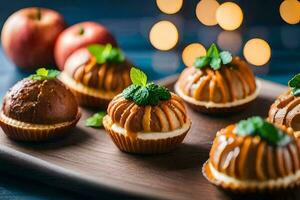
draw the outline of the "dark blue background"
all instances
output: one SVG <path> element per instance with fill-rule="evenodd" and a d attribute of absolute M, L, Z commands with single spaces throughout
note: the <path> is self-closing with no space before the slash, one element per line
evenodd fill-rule
<path fill-rule="evenodd" d="M 195 8 L 198 0 L 185 0 L 184 5 L 180 12 L 174 15 L 167 15 L 160 12 L 157 7 L 154 0 L 107 0 L 95 1 L 63 0 L 41 1 L 0 0 L 0 26 L 2 26 L 7 17 L 15 11 L 24 7 L 37 6 L 45 7 L 55 9 L 64 15 L 66 22 L 70 25 L 83 21 L 91 20 L 99 22 L 105 25 L 115 36 L 119 44 L 124 50 L 128 58 L 132 60 L 134 64 L 144 69 L 152 80 L 180 72 L 184 67 L 181 60 L 181 52 L 186 45 L 193 42 L 199 42 L 203 44 L 207 47 L 213 42 L 217 42 L 218 35 L 223 32 L 218 26 L 211 27 L 207 27 L 201 24 L 195 17 Z M 281 18 L 278 11 L 281 0 L 245 0 L 243 1 L 237 1 L 244 11 L 244 21 L 242 27 L 233 32 L 225 32 L 229 39 L 235 36 L 241 37 L 242 41 L 242 45 L 236 54 L 241 55 L 242 47 L 248 39 L 255 37 L 259 37 L 268 41 L 272 49 L 272 56 L 270 62 L 264 67 L 253 67 L 253 70 L 261 77 L 285 84 L 290 77 L 299 71 L 300 63 L 300 25 L 288 25 Z M 70 193 L 34 183 L 29 180 L 24 180 L 2 173 L 0 176 L 0 199 L 41 199 L 74 198 L 76 195 Z M 177 26 L 180 36 L 179 42 L 174 50 L 166 52 L 161 52 L 154 49 L 149 42 L 148 37 L 149 30 L 153 24 L 160 20 L 170 20 Z M 14 66 L 5 56 L 1 47 L 0 52 L 0 96 L 2 96 L 6 90 L 18 80 L 28 74 L 17 70 Z"/>

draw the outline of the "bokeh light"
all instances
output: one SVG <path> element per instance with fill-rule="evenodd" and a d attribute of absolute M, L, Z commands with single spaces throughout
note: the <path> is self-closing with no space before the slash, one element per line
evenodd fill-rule
<path fill-rule="evenodd" d="M 216 12 L 219 6 L 219 3 L 215 0 L 200 0 L 196 7 L 196 15 L 199 21 L 205 25 L 210 26 L 217 25 Z"/>
<path fill-rule="evenodd" d="M 169 21 L 160 21 L 153 25 L 153 26 L 150 31 L 149 38 L 152 45 L 157 49 L 165 51 L 172 49 L 177 44 L 179 35 L 178 32 L 178 31 L 175 25 Z"/>
<path fill-rule="evenodd" d="M 204 46 L 202 44 L 198 43 L 192 43 L 185 47 L 182 53 L 182 59 L 184 64 L 188 67 L 192 67 L 194 62 L 197 57 L 204 56 L 206 55 L 206 50 Z"/>
<path fill-rule="evenodd" d="M 242 44 L 242 38 L 240 33 L 239 32 L 227 31 L 222 31 L 218 36 L 217 43 L 220 48 L 224 50 L 230 51 L 231 53 L 236 54 L 240 51 Z"/>
<path fill-rule="evenodd" d="M 271 49 L 269 45 L 265 40 L 257 38 L 255 38 L 250 40 L 245 44 L 243 51 L 244 55 L 244 56 L 248 62 L 254 65 L 259 66 L 265 65 L 269 60 L 271 56 Z"/>
<path fill-rule="evenodd" d="M 183 0 L 156 0 L 156 3 L 159 9 L 163 12 L 167 14 L 174 14 L 178 12 L 181 8 L 183 3 Z"/>
<path fill-rule="evenodd" d="M 234 30 L 238 28 L 242 24 L 243 18 L 243 14 L 242 9 L 235 3 L 231 2 L 227 2 L 222 4 L 218 7 L 216 14 L 216 18 L 219 25 L 225 30 Z"/>
<path fill-rule="evenodd" d="M 297 0 L 286 0 L 281 3 L 279 10 L 281 16 L 284 21 L 290 24 L 296 24 L 300 22 L 300 2 Z"/>

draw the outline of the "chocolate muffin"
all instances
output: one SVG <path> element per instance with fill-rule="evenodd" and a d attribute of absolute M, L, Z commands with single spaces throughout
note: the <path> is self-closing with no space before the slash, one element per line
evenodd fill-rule
<path fill-rule="evenodd" d="M 218 114 L 239 111 L 247 107 L 258 95 L 258 90 L 254 75 L 248 65 L 244 61 L 237 57 L 232 58 L 228 51 L 227 54 L 227 58 L 222 60 L 220 56 L 224 54 L 223 52 L 219 53 L 216 46 L 212 45 L 208 51 L 207 56 L 197 58 L 195 62 L 195 66 L 186 68 L 181 74 L 175 86 L 176 93 L 187 103 L 193 108 L 201 112 Z M 214 49 L 216 56 L 212 58 L 212 49 Z M 219 61 L 212 61 L 217 60 Z"/>
<path fill-rule="evenodd" d="M 109 102 L 118 94 L 129 85 L 131 84 L 129 73 L 131 67 L 129 63 L 125 58 L 121 50 L 110 45 L 103 46 L 99 45 L 91 45 L 91 46 L 77 50 L 68 58 L 65 64 L 64 71 L 61 73 L 60 80 L 70 88 L 76 97 L 80 105 L 86 107 L 90 107 L 106 109 Z"/>
<path fill-rule="evenodd" d="M 269 116 L 268 118 L 270 122 L 275 123 L 279 125 L 283 125 L 292 128 L 294 131 L 295 136 L 300 136 L 300 99 L 299 92 L 300 78 L 300 74 L 298 74 L 290 80 L 288 85 L 290 86 L 290 89 L 279 96 L 276 100 L 271 106 L 269 112 Z"/>
<path fill-rule="evenodd" d="M 191 123 L 187 115 L 183 101 L 175 94 L 168 91 L 165 87 L 159 86 L 153 83 L 148 83 L 141 81 L 132 78 L 133 84 L 127 88 L 120 94 L 115 97 L 110 103 L 108 107 L 107 114 L 103 120 L 103 124 L 108 133 L 111 137 L 113 141 L 121 151 L 132 153 L 147 154 L 154 154 L 167 152 L 173 149 L 182 142 L 188 131 L 190 129 Z M 134 68 L 130 71 L 138 71 L 139 74 L 143 74 L 142 72 Z M 135 77 L 142 77 L 143 75 L 138 75 Z"/>
<path fill-rule="evenodd" d="M 211 148 L 208 161 L 203 166 L 203 174 L 210 182 L 225 189 L 241 192 L 271 190 L 290 188 L 298 184 L 300 179 L 300 161 L 299 157 L 300 147 L 300 142 L 294 137 L 291 129 L 283 127 L 277 127 L 259 117 L 253 117 L 246 120 L 243 120 L 236 124 L 230 125 L 225 128 L 220 130 L 216 135 Z"/>
<path fill-rule="evenodd" d="M 24 79 L 15 84 L 6 94 L 3 99 L 3 103 L 0 118 L 0 125 L 7 136 L 15 140 L 30 141 L 37 141 L 46 140 L 63 135 L 68 133 L 70 129 L 74 127 L 78 121 L 81 115 L 78 109 L 78 104 L 74 96 L 70 90 L 65 87 L 63 83 L 56 78 L 57 72 L 51 70 L 39 69 L 35 75 Z"/>

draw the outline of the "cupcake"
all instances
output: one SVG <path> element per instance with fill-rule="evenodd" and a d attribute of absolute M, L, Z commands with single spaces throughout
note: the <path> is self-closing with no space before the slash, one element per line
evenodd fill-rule
<path fill-rule="evenodd" d="M 66 61 L 64 69 L 59 78 L 65 84 L 70 88 L 76 97 L 80 105 L 80 106 L 106 109 L 109 102 L 124 89 L 131 84 L 129 73 L 130 71 L 130 65 L 119 48 L 111 47 L 113 46 L 109 44 L 105 46 L 99 45 L 92 45 L 85 48 L 82 48 L 74 52 Z"/>
<path fill-rule="evenodd" d="M 300 74 L 298 74 L 291 79 L 288 84 L 290 88 L 289 90 L 285 92 L 277 98 L 275 102 L 271 105 L 269 112 L 269 116 L 268 118 L 270 122 L 275 123 L 279 125 L 283 125 L 289 127 L 293 129 L 296 136 L 300 136 Z"/>
<path fill-rule="evenodd" d="M 133 84 L 128 87 L 120 94 L 115 97 L 110 103 L 107 110 L 107 115 L 104 117 L 103 124 L 107 132 L 120 150 L 125 152 L 141 154 L 153 154 L 169 152 L 182 142 L 190 128 L 191 123 L 187 115 L 183 101 L 175 94 L 168 91 L 165 87 L 157 85 L 153 83 L 147 83 L 147 77 L 143 72 L 133 67 L 130 72 L 130 76 Z"/>
<path fill-rule="evenodd" d="M 201 112 L 208 113 L 225 113 L 238 111 L 248 106 L 258 95 L 258 90 L 254 75 L 248 65 L 244 61 L 237 57 L 232 58 L 231 54 L 227 51 L 219 52 L 215 44 L 213 44 L 209 49 L 206 56 L 197 58 L 194 63 L 194 67 L 188 67 L 183 71 L 175 85 L 175 91 L 181 98 L 193 108 Z"/>
<path fill-rule="evenodd" d="M 293 136 L 291 129 L 283 127 L 277 127 L 270 123 L 259 117 L 253 117 L 228 126 L 217 133 L 211 148 L 208 161 L 203 166 L 202 171 L 207 180 L 216 185 L 229 190 L 239 192 L 270 191 L 278 189 L 284 189 L 293 187 L 300 182 L 300 141 Z"/>
<path fill-rule="evenodd" d="M 0 125 L 6 135 L 12 139 L 22 141 L 39 141 L 51 139 L 69 133 L 70 129 L 74 127 L 78 121 L 81 115 L 78 109 L 78 104 L 72 92 L 63 85 L 56 77 L 58 75 L 58 71 L 54 70 L 48 70 L 41 68 L 33 75 L 18 82 L 8 91 L 4 97 L 0 117 Z"/>

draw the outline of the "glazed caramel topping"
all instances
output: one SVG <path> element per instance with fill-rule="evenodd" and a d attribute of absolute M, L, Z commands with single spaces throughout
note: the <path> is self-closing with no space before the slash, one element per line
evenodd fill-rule
<path fill-rule="evenodd" d="M 108 115 L 111 117 L 112 123 L 116 123 L 127 130 L 127 132 L 162 132 L 171 131 L 182 127 L 182 125 L 186 123 L 187 119 L 185 107 L 181 99 L 176 95 L 172 93 L 171 99 L 166 101 L 160 101 L 158 105 L 154 106 L 140 106 L 136 105 L 133 101 L 129 101 L 124 98 L 121 94 L 117 95 L 110 103 L 108 107 Z"/>
<path fill-rule="evenodd" d="M 256 88 L 255 78 L 252 72 L 249 68 L 245 62 L 236 57 L 232 60 L 231 64 L 222 67 L 218 70 L 214 70 L 208 67 L 202 68 L 201 70 L 191 67 L 185 69 L 180 76 L 178 81 L 178 85 L 181 91 L 186 95 L 192 97 L 198 101 L 202 101 L 218 103 L 223 103 L 234 102 L 232 101 L 243 99 L 255 92 Z"/>
<path fill-rule="evenodd" d="M 127 60 L 122 63 L 112 63 L 96 64 L 96 58 L 89 53 L 87 49 L 81 49 L 78 53 L 72 54 L 66 62 L 65 68 L 64 72 L 65 72 L 77 82 L 82 84 L 88 87 L 102 91 L 107 91 L 112 92 L 119 93 L 131 83 L 130 76 L 129 78 L 130 65 Z M 76 55 L 80 53 L 82 55 Z"/>
<path fill-rule="evenodd" d="M 282 125 L 289 127 L 290 127 L 295 131 L 300 131 L 300 97 L 299 97 L 292 95 L 290 91 L 288 91 L 283 94 L 279 96 L 277 100 L 271 105 L 269 112 L 269 121 L 277 124 Z"/>
<path fill-rule="evenodd" d="M 240 136 L 233 133 L 236 125 L 230 125 L 224 129 L 220 130 L 214 140 L 210 153 L 210 162 L 216 170 L 229 176 L 241 180 L 253 180 L 262 181 L 279 178 L 293 174 L 298 170 L 300 170 L 300 162 L 299 158 L 300 146 L 300 142 L 296 140 L 292 136 L 292 140 L 284 146 L 271 145 L 257 136 L 254 137 L 250 136 Z"/>

